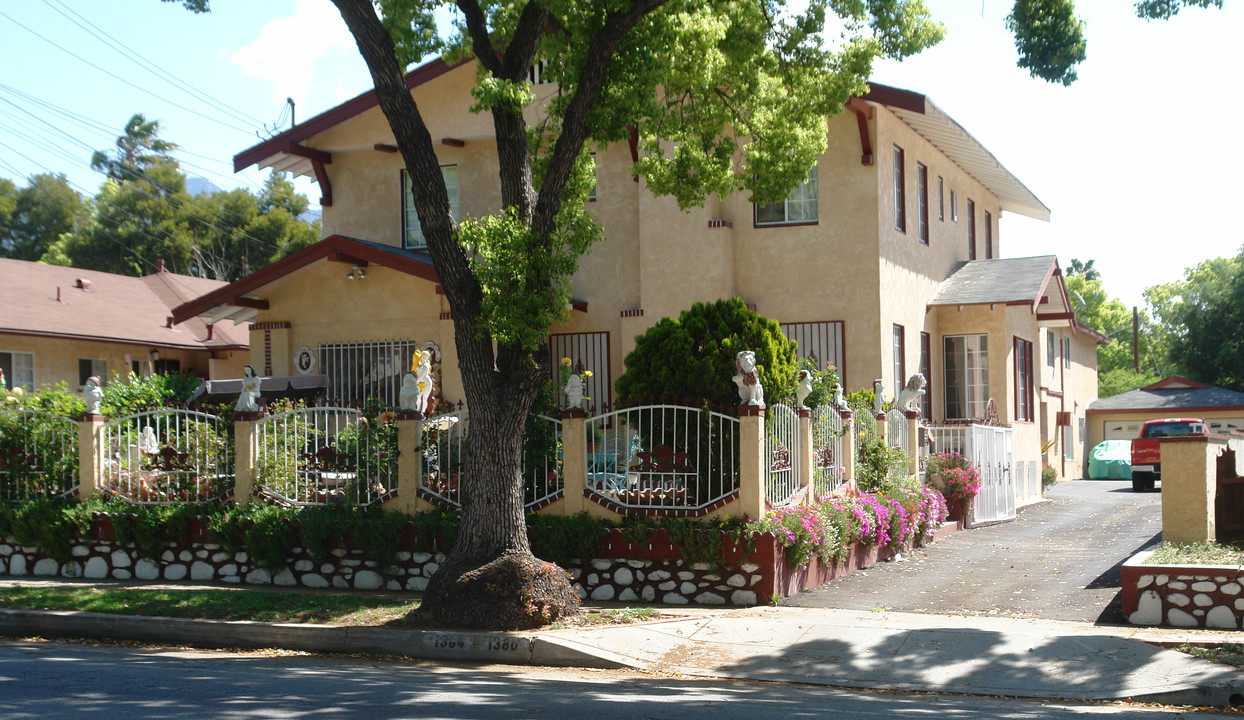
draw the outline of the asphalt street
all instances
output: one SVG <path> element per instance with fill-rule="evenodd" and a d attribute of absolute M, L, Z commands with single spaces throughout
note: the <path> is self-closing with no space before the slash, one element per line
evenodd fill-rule
<path fill-rule="evenodd" d="M 1161 493 L 1133 493 L 1129 482 L 1078 480 L 1059 483 L 1046 492 L 1047 501 L 1021 509 L 1015 521 L 959 532 L 896 560 L 879 564 L 782 601 L 782 605 L 846 609 L 965 614 L 989 614 L 1042 619 L 1124 624 L 1120 603 L 1120 565 L 1135 552 L 1161 540 Z"/>
<path fill-rule="evenodd" d="M 802 685 L 698 680 L 621 671 L 550 670 L 507 667 L 460 667 L 407 662 L 386 658 L 294 656 L 90 646 L 63 643 L 0 641 L 0 716 L 6 720 L 73 718 L 77 720 L 204 720 L 382 718 L 591 718 L 595 720 L 751 720 L 758 718 L 861 720 L 883 718 L 933 716 L 963 720 L 1040 720 L 1090 715 L 1161 720 L 1183 715 L 1182 710 L 1121 703 L 1081 704 L 926 693 L 868 692 Z M 1229 716 L 1202 714 L 1203 718 Z"/>

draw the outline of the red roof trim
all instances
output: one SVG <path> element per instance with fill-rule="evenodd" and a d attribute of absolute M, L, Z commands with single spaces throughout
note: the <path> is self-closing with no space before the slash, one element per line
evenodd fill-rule
<path fill-rule="evenodd" d="M 1189 388 L 1200 389 L 1212 387 L 1210 385 L 1190 380 L 1180 376 L 1171 376 L 1140 389 L 1147 390 L 1153 390 L 1162 389 L 1173 384 L 1186 384 Z"/>
<path fill-rule="evenodd" d="M 919 93 L 870 82 L 868 92 L 863 95 L 861 99 L 906 110 L 914 113 L 925 114 L 927 97 Z"/>
<path fill-rule="evenodd" d="M 334 235 L 221 288 L 174 308 L 172 317 L 175 324 L 203 314 L 215 307 L 230 304 L 236 298 L 258 290 L 300 269 L 320 260 L 327 260 L 343 254 L 434 282 L 440 281 L 432 264 L 413 260 L 366 243 L 338 235 Z"/>
<path fill-rule="evenodd" d="M 311 118 L 268 140 L 245 150 L 234 156 L 234 172 L 238 172 L 267 158 L 285 151 L 287 146 L 301 142 L 377 106 L 378 100 L 373 89 Z M 451 66 L 438 58 L 407 73 L 405 77 L 406 86 L 411 89 L 434 79 L 468 61 Z"/>

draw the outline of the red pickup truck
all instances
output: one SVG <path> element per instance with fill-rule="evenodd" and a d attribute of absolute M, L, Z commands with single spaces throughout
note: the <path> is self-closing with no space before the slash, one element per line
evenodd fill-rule
<path fill-rule="evenodd" d="M 1163 437 L 1208 434 L 1208 427 L 1204 420 L 1197 418 L 1168 418 L 1148 421 L 1144 424 L 1140 436 L 1131 441 L 1131 472 L 1132 484 L 1134 492 L 1152 491 L 1161 474 L 1159 438 Z"/>

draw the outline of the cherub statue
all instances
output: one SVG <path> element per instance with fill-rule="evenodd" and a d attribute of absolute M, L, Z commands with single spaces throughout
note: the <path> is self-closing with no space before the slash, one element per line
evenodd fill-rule
<path fill-rule="evenodd" d="M 246 365 L 243 372 L 242 387 L 237 403 L 234 408 L 235 412 L 246 413 L 259 413 L 258 399 L 260 395 L 261 379 L 255 375 L 255 371 L 251 365 Z"/>
<path fill-rule="evenodd" d="M 759 380 L 754 351 L 745 350 L 737 353 L 735 363 L 737 372 L 732 378 L 738 387 L 741 403 L 745 405 L 764 405 L 763 388 Z"/>
<path fill-rule="evenodd" d="M 581 409 L 584 400 L 583 393 L 584 389 L 582 377 L 579 373 L 573 373 L 567 379 L 565 388 L 565 392 L 567 403 L 567 407 L 571 409 Z"/>
<path fill-rule="evenodd" d="M 876 379 L 874 382 L 874 412 L 878 415 L 882 414 L 883 410 L 885 395 L 885 385 L 883 379 Z"/>
<path fill-rule="evenodd" d="M 418 390 L 418 410 L 425 414 L 430 414 L 430 402 L 434 387 L 431 364 L 431 353 L 427 351 L 421 351 L 415 357 L 416 364 L 413 369 L 416 377 L 416 386 Z"/>
<path fill-rule="evenodd" d="M 417 378 L 414 370 L 404 373 L 401 386 L 399 392 L 399 405 L 402 410 L 423 412 L 420 406 L 420 395 Z"/>

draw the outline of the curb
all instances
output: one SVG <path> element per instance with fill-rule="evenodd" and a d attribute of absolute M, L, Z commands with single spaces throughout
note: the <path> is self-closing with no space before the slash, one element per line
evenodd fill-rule
<path fill-rule="evenodd" d="M 317 653 L 397 655 L 417 659 L 506 664 L 615 669 L 631 667 L 619 657 L 605 657 L 553 638 L 543 638 L 513 633 L 407 629 L 384 627 L 350 627 L 114 615 L 88 612 L 0 610 L 0 636 L 12 637 L 81 638 L 183 645 L 205 648 L 272 648 Z"/>

